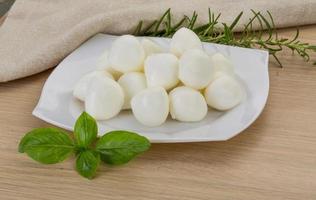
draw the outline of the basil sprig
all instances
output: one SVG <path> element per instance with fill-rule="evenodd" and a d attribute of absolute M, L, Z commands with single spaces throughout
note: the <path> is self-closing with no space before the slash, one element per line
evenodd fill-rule
<path fill-rule="evenodd" d="M 111 165 L 118 165 L 125 164 L 138 155 L 146 151 L 150 148 L 150 143 L 148 139 L 135 133 L 121 130 L 108 132 L 98 139 L 97 136 L 98 130 L 96 121 L 88 113 L 83 112 L 77 120 L 74 129 L 74 139 L 71 138 L 68 133 L 56 128 L 37 128 L 27 133 L 21 140 L 19 146 L 19 152 L 28 154 L 28 156 L 37 161 L 44 164 L 53 164 L 61 162 L 68 158 L 75 153 L 76 157 L 76 169 L 79 174 L 85 178 L 92 179 L 95 175 L 101 160 L 105 163 Z"/>

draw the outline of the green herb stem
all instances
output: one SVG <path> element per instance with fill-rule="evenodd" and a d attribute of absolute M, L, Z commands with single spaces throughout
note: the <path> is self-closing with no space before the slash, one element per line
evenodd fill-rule
<path fill-rule="evenodd" d="M 310 61 L 310 52 L 316 52 L 316 46 L 305 43 L 298 40 L 299 36 L 299 30 L 298 28 L 293 38 L 280 38 L 276 29 L 274 19 L 269 11 L 266 12 L 267 16 L 266 18 L 262 13 L 251 10 L 254 16 L 250 18 L 247 24 L 245 24 L 243 30 L 238 32 L 236 30 L 237 25 L 239 24 L 244 12 L 242 12 L 236 17 L 230 25 L 219 22 L 220 14 L 216 15 L 209 9 L 209 18 L 208 22 L 199 26 L 195 26 L 199 15 L 194 11 L 191 17 L 185 16 L 173 25 L 172 23 L 172 14 L 169 8 L 159 19 L 155 20 L 148 26 L 143 28 L 143 21 L 140 21 L 134 33 L 135 35 L 142 36 L 167 37 L 172 37 L 173 35 L 179 28 L 184 27 L 188 28 L 195 32 L 201 40 L 201 41 L 249 48 L 257 48 L 266 50 L 274 57 L 281 67 L 283 67 L 278 57 L 278 53 L 282 51 L 286 48 L 291 49 L 295 53 L 302 57 L 306 61 Z M 259 27 L 258 31 L 254 29 L 255 25 Z"/>

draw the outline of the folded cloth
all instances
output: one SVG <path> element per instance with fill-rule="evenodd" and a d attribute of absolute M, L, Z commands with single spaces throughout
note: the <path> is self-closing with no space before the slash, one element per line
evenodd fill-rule
<path fill-rule="evenodd" d="M 241 20 L 241 24 L 246 22 L 251 15 L 250 8 L 259 11 L 264 11 L 269 10 L 274 17 L 277 28 L 278 27 L 294 26 L 306 24 L 316 23 L 316 0 L 260 0 L 256 1 L 250 0 L 200 0 L 196 1 L 182 0 L 97 0 L 90 1 L 86 0 L 80 1 L 76 0 L 16 0 L 7 17 L 4 23 L 0 28 L 0 82 L 3 82 L 20 78 L 34 74 L 55 66 L 66 56 L 86 40 L 97 33 L 102 32 L 112 34 L 121 34 L 130 33 L 137 24 L 139 20 L 144 19 L 146 23 L 162 15 L 168 8 L 172 9 L 175 19 L 182 17 L 184 14 L 191 15 L 194 10 L 198 12 L 200 22 L 205 22 L 208 18 L 208 8 L 217 13 L 222 13 L 221 19 L 229 23 L 242 11 L 246 12 Z"/>

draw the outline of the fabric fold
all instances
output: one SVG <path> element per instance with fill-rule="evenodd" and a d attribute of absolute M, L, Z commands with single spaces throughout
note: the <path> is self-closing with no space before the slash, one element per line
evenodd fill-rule
<path fill-rule="evenodd" d="M 17 0 L 11 9 L 4 23 L 0 28 L 0 82 L 8 81 L 28 76 L 45 70 L 55 66 L 66 56 L 86 40 L 92 36 L 100 32 L 111 34 L 121 34 L 130 33 L 141 19 L 147 23 L 159 17 L 170 7 L 176 20 L 185 15 L 191 15 L 195 10 L 199 15 L 199 22 L 204 22 L 208 20 L 208 8 L 217 13 L 222 13 L 220 20 L 229 23 L 242 11 L 244 11 L 244 15 L 239 25 L 246 23 L 252 15 L 250 10 L 263 11 L 269 10 L 273 15 L 277 27 L 297 26 L 299 25 L 316 23 L 316 1 L 312 0 L 267 0 L 263 1 L 241 0 L 236 1 L 230 0 L 217 1 L 215 0 L 201 0 L 197 1 L 179 0 L 162 0 L 158 1 L 154 0 L 96 0 L 92 1 L 64 0 Z M 243 26 L 239 26 L 236 30 L 240 30 Z"/>

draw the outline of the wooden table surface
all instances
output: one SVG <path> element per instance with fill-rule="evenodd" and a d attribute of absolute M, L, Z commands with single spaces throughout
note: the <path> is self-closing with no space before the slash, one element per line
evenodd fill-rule
<path fill-rule="evenodd" d="M 253 200 L 282 199 L 315 200 L 316 196 L 316 68 L 287 52 L 280 57 L 284 64 L 284 69 L 279 68 L 273 60 L 269 63 L 271 86 L 268 102 L 261 116 L 245 131 L 229 141 L 221 142 L 192 143 L 182 144 L 154 144 L 148 152 L 124 166 L 114 167 L 101 166 L 97 177 L 91 181 L 81 178 L 74 169 L 72 158 L 61 164 L 51 165 L 42 165 L 35 162 L 23 154 L 18 153 L 17 148 L 20 138 L 28 131 L 36 127 L 50 126 L 30 114 L 37 102 L 43 85 L 52 70 L 23 79 L 6 83 L 0 83 L 0 199 L 6 200 L 39 199 L 45 200 L 62 199 L 85 199 L 89 200 L 112 199 L 154 199 L 158 200 L 167 199 L 206 199 Z M 301 27 L 302 33 L 302 40 L 316 44 L 316 26 Z M 281 35 L 288 36 L 293 34 L 294 29 L 284 29 Z"/>

